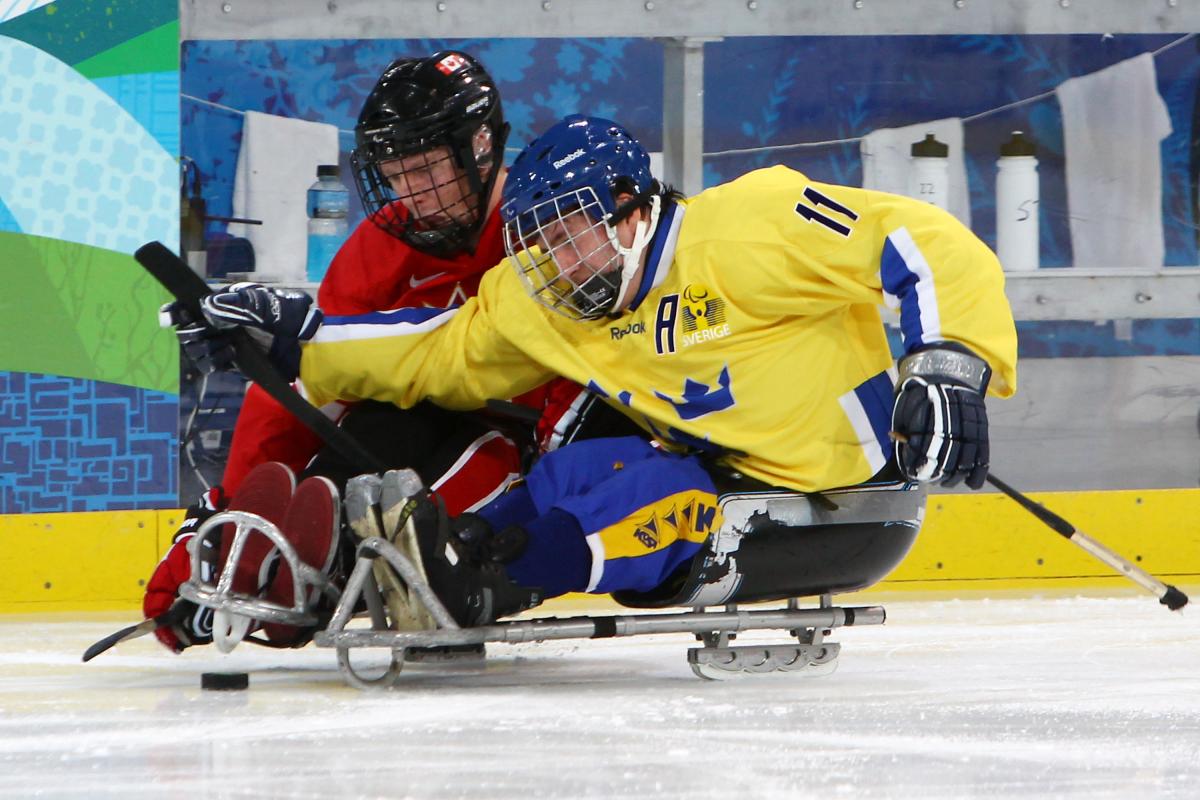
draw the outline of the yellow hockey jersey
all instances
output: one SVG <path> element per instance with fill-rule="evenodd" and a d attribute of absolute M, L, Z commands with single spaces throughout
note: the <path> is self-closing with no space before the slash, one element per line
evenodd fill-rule
<path fill-rule="evenodd" d="M 723 452 L 731 468 L 773 485 L 815 491 L 864 482 L 887 462 L 895 370 L 878 307 L 884 303 L 898 308 L 905 351 L 943 339 L 961 343 L 988 361 L 993 370 L 989 393 L 1005 398 L 1015 390 L 1016 335 L 999 262 L 984 244 L 946 212 L 906 197 L 815 182 L 787 167 L 759 170 L 664 209 L 631 309 L 614 318 L 575 322 L 530 299 L 508 260 L 486 273 L 476 296 L 455 310 L 409 309 L 352 317 L 330 317 L 303 350 L 301 381 L 313 403 L 370 398 L 409 407 L 426 398 L 451 409 L 479 408 L 488 398 L 509 398 L 561 374 L 593 389 L 667 445 Z"/>

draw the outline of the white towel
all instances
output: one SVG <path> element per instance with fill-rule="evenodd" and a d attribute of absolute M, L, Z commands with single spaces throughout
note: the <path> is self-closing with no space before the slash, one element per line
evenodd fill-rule
<path fill-rule="evenodd" d="M 1062 82 L 1056 92 L 1062 110 L 1070 229 L 1075 266 L 1082 268 L 1111 267 L 1162 267 L 1165 251 L 1162 220 L 1161 140 L 1172 132 L 1168 110 L 1158 91 L 1153 57 L 1146 53 L 1091 74 Z"/>
<path fill-rule="evenodd" d="M 241 147 L 236 168 L 233 198 L 233 215 L 262 221 L 262 226 L 231 224 L 228 231 L 233 235 L 247 237 L 255 248 L 256 272 L 265 278 L 293 282 L 304 282 L 307 244 L 307 190 L 316 180 L 317 165 L 338 163 L 338 134 L 336 126 L 252 112 L 245 113 Z"/>
<path fill-rule="evenodd" d="M 912 144 L 924 139 L 927 133 L 933 133 L 937 140 L 948 146 L 949 174 L 948 211 L 969 227 L 971 220 L 968 186 L 963 150 L 963 127 L 961 118 L 947 118 L 896 128 L 878 129 L 863 137 L 860 146 L 863 174 L 862 187 L 908 196 Z"/>

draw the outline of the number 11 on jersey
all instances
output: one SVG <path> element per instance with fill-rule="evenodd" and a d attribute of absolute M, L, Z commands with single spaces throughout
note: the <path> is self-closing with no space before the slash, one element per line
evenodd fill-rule
<path fill-rule="evenodd" d="M 823 207 L 836 214 L 846 217 L 851 222 L 858 220 L 858 214 L 825 195 L 810 187 L 806 187 L 803 193 L 805 198 L 811 205 L 806 205 L 804 201 L 798 202 L 794 210 L 807 221 L 811 223 L 815 222 L 825 226 L 837 234 L 847 237 L 852 233 L 852 227 L 830 216 L 818 211 L 816 207 Z"/>

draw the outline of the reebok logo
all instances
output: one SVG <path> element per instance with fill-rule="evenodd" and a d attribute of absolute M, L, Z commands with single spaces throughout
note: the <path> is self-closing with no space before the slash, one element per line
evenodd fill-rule
<path fill-rule="evenodd" d="M 584 150 L 580 148 L 558 160 L 552 162 L 553 168 L 560 169 L 584 154 Z"/>
<path fill-rule="evenodd" d="M 610 326 L 610 335 L 612 340 L 620 340 L 628 335 L 635 335 L 645 333 L 645 322 L 628 323 L 625 327 Z"/>

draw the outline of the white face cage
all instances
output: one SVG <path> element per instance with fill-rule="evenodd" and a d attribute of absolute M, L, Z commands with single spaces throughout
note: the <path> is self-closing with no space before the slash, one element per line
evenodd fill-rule
<path fill-rule="evenodd" d="M 657 222 L 660 205 L 658 196 L 651 199 L 651 216 L 649 222 L 639 221 L 634 242 L 629 248 L 622 247 L 614 227 L 607 223 L 608 215 L 591 187 L 584 187 L 537 204 L 505 225 L 505 246 L 526 288 L 534 299 L 551 310 L 575 320 L 595 319 L 613 311 L 636 273 L 644 250 Z"/>

